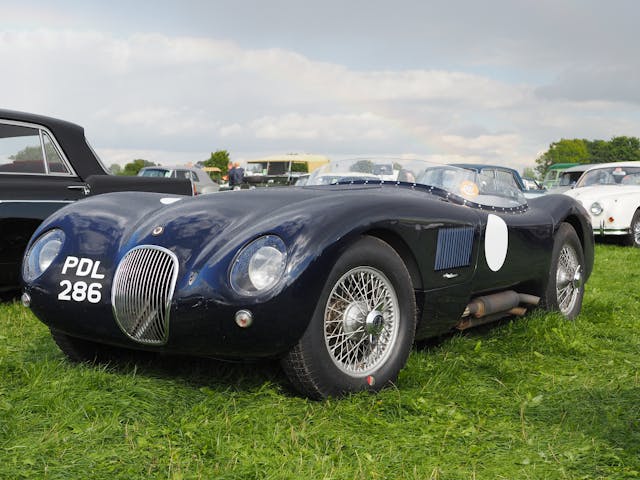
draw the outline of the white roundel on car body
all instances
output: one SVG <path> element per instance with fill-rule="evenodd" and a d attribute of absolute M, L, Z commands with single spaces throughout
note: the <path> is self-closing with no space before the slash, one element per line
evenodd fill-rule
<path fill-rule="evenodd" d="M 505 261 L 508 249 L 508 229 L 506 224 L 502 218 L 493 214 L 488 214 L 485 236 L 485 256 L 487 264 L 492 271 L 496 272 L 501 269 Z"/>

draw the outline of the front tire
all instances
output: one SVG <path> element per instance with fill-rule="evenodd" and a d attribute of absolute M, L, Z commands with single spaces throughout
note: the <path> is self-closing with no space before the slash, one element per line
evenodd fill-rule
<path fill-rule="evenodd" d="M 633 247 L 640 248 L 640 208 L 634 214 L 630 226 L 630 233 L 627 237 L 626 244 Z"/>
<path fill-rule="evenodd" d="M 116 348 L 75 337 L 73 337 L 54 329 L 50 329 L 52 337 L 56 344 L 69 360 L 76 363 L 105 363 L 118 356 L 115 354 Z"/>
<path fill-rule="evenodd" d="M 302 393 L 312 398 L 335 397 L 362 390 L 376 391 L 394 382 L 406 362 L 412 346 L 416 327 L 416 312 L 415 297 L 410 276 L 402 260 L 390 246 L 381 240 L 373 237 L 362 237 L 342 254 L 332 269 L 326 282 L 308 328 L 299 341 L 282 361 L 283 368 L 293 385 Z"/>
<path fill-rule="evenodd" d="M 585 273 L 583 248 L 573 227 L 567 223 L 561 223 L 555 236 L 551 264 L 547 286 L 543 300 L 543 304 L 546 309 L 559 312 L 567 319 L 575 319 L 580 312 L 584 293 L 584 277 Z"/>

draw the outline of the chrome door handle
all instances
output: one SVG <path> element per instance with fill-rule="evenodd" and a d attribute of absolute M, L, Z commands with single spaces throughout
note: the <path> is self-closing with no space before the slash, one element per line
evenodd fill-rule
<path fill-rule="evenodd" d="M 70 185 L 66 187 L 68 188 L 66 189 L 73 190 L 81 190 L 85 196 L 88 196 L 90 194 L 90 190 L 88 186 L 86 185 Z"/>

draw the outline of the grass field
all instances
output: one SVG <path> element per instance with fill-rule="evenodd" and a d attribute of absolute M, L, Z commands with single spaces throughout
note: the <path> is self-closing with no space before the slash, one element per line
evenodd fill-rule
<path fill-rule="evenodd" d="M 346 399 L 312 402 L 293 395 L 276 364 L 229 365 L 207 360 L 147 356 L 110 366 L 80 366 L 67 363 L 51 339 L 46 328 L 18 303 L 0 304 L 0 479 L 28 478 L 63 479 L 203 478 L 414 479 L 640 479 L 640 249 L 598 245 L 595 272 L 589 282 L 581 316 L 574 322 L 563 321 L 558 315 L 539 312 L 487 328 L 451 336 L 414 350 L 395 387 L 377 395 L 359 394 Z"/>

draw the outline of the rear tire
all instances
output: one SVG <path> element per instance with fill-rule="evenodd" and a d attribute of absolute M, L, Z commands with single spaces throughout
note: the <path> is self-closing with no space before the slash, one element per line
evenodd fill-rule
<path fill-rule="evenodd" d="M 559 227 L 555 237 L 547 287 L 542 302 L 544 308 L 554 311 L 559 311 L 566 319 L 575 319 L 580 312 L 584 293 L 584 277 L 585 273 L 584 264 L 584 255 L 582 246 L 574 229 L 570 224 L 562 222 Z"/>
<path fill-rule="evenodd" d="M 376 391 L 393 383 L 406 362 L 413 343 L 416 325 L 415 295 L 409 274 L 401 258 L 388 244 L 375 237 L 363 237 L 344 252 L 330 272 L 311 320 L 301 339 L 282 360 L 283 369 L 297 390 L 313 399 L 336 397 L 363 390 Z"/>

